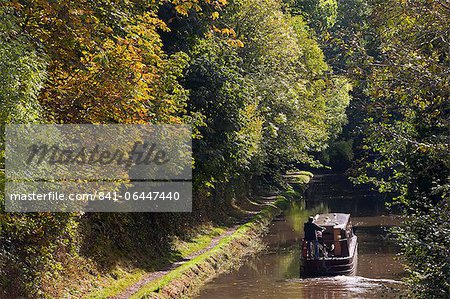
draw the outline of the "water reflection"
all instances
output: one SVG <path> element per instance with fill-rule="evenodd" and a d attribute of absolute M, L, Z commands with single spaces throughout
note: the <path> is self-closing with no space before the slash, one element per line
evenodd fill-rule
<path fill-rule="evenodd" d="M 300 201 L 293 203 L 285 215 L 272 223 L 269 233 L 265 238 L 268 248 L 264 253 L 251 258 L 237 271 L 218 277 L 206 286 L 199 296 L 201 298 L 334 298 L 395 298 L 398 294 L 397 290 L 402 285 L 398 282 L 402 275 L 402 268 L 394 259 L 397 250 L 387 237 L 387 228 L 398 223 L 398 218 L 389 214 L 384 207 L 384 199 L 377 194 L 363 188 L 354 188 L 342 175 L 332 175 L 316 176 L 308 195 L 307 201 Z M 310 214 L 336 212 L 351 213 L 359 243 L 358 267 L 356 276 L 343 276 L 324 278 L 301 279 L 299 275 L 300 263 L 300 245 L 303 234 L 303 224 Z"/>
<path fill-rule="evenodd" d="M 299 234 L 303 234 L 303 225 L 311 214 L 312 215 L 323 213 L 328 213 L 330 210 L 327 204 L 320 202 L 316 205 L 310 209 L 306 209 L 306 201 L 303 199 L 299 201 L 291 203 L 290 207 L 286 213 L 285 216 L 287 223 L 293 230 L 295 232 Z"/>

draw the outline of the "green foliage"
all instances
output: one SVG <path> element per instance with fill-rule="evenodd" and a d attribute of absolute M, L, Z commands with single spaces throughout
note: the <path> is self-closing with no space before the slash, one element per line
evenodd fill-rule
<path fill-rule="evenodd" d="M 358 0 L 340 0 L 338 4 L 336 20 L 336 24 L 331 28 L 321 33 L 320 37 L 322 47 L 327 58 L 327 62 L 332 66 L 335 72 L 346 74 L 349 78 L 354 80 L 354 85 L 360 86 L 364 89 L 365 77 L 371 68 L 370 63 L 372 63 L 377 55 L 378 36 L 375 32 L 375 28 L 372 23 L 373 17 L 373 6 L 372 1 Z"/>
<path fill-rule="evenodd" d="M 2 20 L 0 24 L 0 133 L 0 168 L 4 168 L 3 162 L 4 158 L 4 136 L 5 124 L 10 123 L 26 123 L 39 121 L 42 111 L 41 107 L 37 99 L 39 92 L 43 85 L 45 78 L 45 59 L 42 58 L 42 54 L 30 44 L 30 37 L 26 34 L 16 34 L 20 31 L 19 22 L 20 20 L 13 14 L 13 10 L 7 7 L 0 7 L 0 16 Z"/>
<path fill-rule="evenodd" d="M 344 136 L 332 143 L 331 147 L 321 154 L 324 162 L 335 167 L 348 167 L 351 159 L 359 164 L 359 182 L 373 183 L 381 192 L 388 192 L 396 196 L 396 202 L 407 218 L 402 228 L 397 231 L 402 254 L 410 275 L 408 281 L 413 296 L 423 298 L 447 298 L 450 277 L 447 244 L 450 237 L 445 221 L 448 217 L 449 159 L 449 76 L 449 47 L 447 38 L 449 27 L 449 7 L 440 1 L 409 1 L 387 0 L 373 1 L 351 0 L 338 2 L 336 22 L 334 26 L 323 31 L 318 30 L 322 47 L 327 61 L 336 73 L 344 75 L 351 81 L 354 87 L 352 93 L 353 99 L 347 111 L 351 123 L 344 128 Z M 346 165 L 336 165 L 337 162 L 347 161 Z"/>
<path fill-rule="evenodd" d="M 349 104 L 350 85 L 345 78 L 333 76 L 312 28 L 323 30 L 334 23 L 336 6 L 334 1 L 302 2 L 289 10 L 276 0 L 224 1 L 87 1 L 10 1 L 0 0 L 0 95 L 1 141 L 0 154 L 2 173 L 0 180 L 3 188 L 4 125 L 8 123 L 54 122 L 63 123 L 191 123 L 194 128 L 194 184 L 197 197 L 194 206 L 200 216 L 208 207 L 213 206 L 211 218 L 216 219 L 221 209 L 231 214 L 238 184 L 246 184 L 256 176 L 273 179 L 297 163 L 317 164 L 312 154 L 327 148 L 329 142 L 335 139 L 346 122 L 345 109 Z M 123 214 L 94 214 L 84 215 L 43 213 L 29 214 L 1 214 L 0 272 L 1 296 L 60 297 L 63 291 L 55 284 L 77 263 L 89 264 L 105 271 L 113 269 L 116 262 L 141 260 L 134 252 L 144 252 L 148 257 L 155 246 L 162 251 L 166 250 L 171 236 L 193 221 L 192 217 L 152 214 L 133 215 Z M 207 206 L 202 200 L 215 202 Z M 145 230 L 143 236 L 134 233 Z M 299 9 L 309 9 L 300 14 Z"/>
<path fill-rule="evenodd" d="M 348 140 L 339 140 L 332 142 L 329 148 L 321 153 L 320 159 L 324 164 L 329 165 L 336 170 L 345 170 L 351 167 L 354 159 L 353 144 L 353 140 L 352 139 Z"/>
<path fill-rule="evenodd" d="M 205 118 L 205 126 L 200 129 L 201 139 L 194 144 L 194 157 L 197 164 L 196 169 L 198 175 L 196 179 L 206 182 L 225 181 L 231 178 L 242 169 L 248 168 L 252 157 L 257 153 L 261 138 L 261 122 L 255 108 L 257 104 L 250 83 L 243 75 L 239 66 L 242 61 L 238 56 L 235 48 L 227 44 L 226 40 L 211 36 L 211 37 L 199 40 L 190 53 L 192 60 L 185 76 L 184 86 L 189 89 L 191 102 L 189 107 L 192 112 L 201 113 Z"/>
<path fill-rule="evenodd" d="M 397 230 L 398 241 L 403 249 L 402 253 L 404 257 L 408 262 L 406 269 L 409 275 L 407 281 L 410 286 L 413 286 L 410 291 L 412 296 L 423 298 L 448 298 L 450 295 L 450 265 L 449 261 L 450 249 L 450 206 L 448 202 L 441 204 L 435 208 L 431 208 L 426 214 L 413 214 L 408 216 L 403 223 L 402 227 Z"/>
<path fill-rule="evenodd" d="M 328 128 L 329 136 L 330 140 L 336 140 L 341 133 L 343 126 L 347 123 L 347 119 L 346 110 L 350 103 L 351 97 L 349 93 L 352 88 L 347 79 L 343 76 L 339 76 L 331 79 L 329 83 L 330 86 L 325 90 L 324 95 L 326 99 L 326 119 L 325 121 Z"/>
<path fill-rule="evenodd" d="M 130 4 L 116 5 L 111 1 L 95 2 L 43 1 L 23 2 L 1 1 L 0 12 L 2 21 L 0 25 L 0 115 L 1 121 L 0 172 L 0 185 L 4 190 L 4 126 L 8 123 L 53 122 L 121 122 L 126 123 L 148 121 L 174 123 L 185 121 L 195 121 L 194 117 L 185 114 L 186 92 L 177 81 L 187 62 L 186 54 L 177 53 L 169 57 L 163 52 L 157 29 L 163 29 L 163 23 L 146 10 L 150 7 Z M 86 226 L 79 226 L 80 216 L 71 214 L 34 213 L 24 214 L 4 213 L 3 196 L 1 191 L 0 238 L 0 297 L 60 297 L 64 281 L 77 263 L 90 264 L 89 260 L 80 258 L 81 249 L 86 241 Z M 104 219 L 103 226 L 108 226 L 109 219 Z M 119 226 L 127 223 L 124 216 Z M 101 265 L 101 258 L 96 260 Z"/>
<path fill-rule="evenodd" d="M 448 131 L 449 123 L 448 119 L 450 88 L 446 74 L 449 70 L 449 49 L 437 37 L 450 26 L 445 17 L 447 11 L 438 5 L 427 9 L 427 14 L 419 14 L 418 9 L 425 3 L 405 4 L 391 3 L 392 10 L 387 11 L 380 7 L 379 11 L 381 24 L 379 28 L 382 45 L 385 53 L 382 58 L 384 62 L 380 67 L 375 68 L 372 77 L 371 93 L 373 100 L 368 108 L 370 115 L 368 119 L 367 149 L 371 150 L 378 155 L 378 159 L 369 165 L 374 173 L 379 173 L 383 178 L 382 184 L 390 185 L 389 189 L 398 192 L 404 197 L 410 197 L 409 202 L 414 205 L 414 192 L 432 193 L 433 184 L 444 185 L 448 175 Z M 440 196 L 436 194 L 429 199 L 432 204 L 440 201 Z M 394 22 L 400 13 L 408 22 Z M 403 190 L 409 190 L 407 195 Z"/>
<path fill-rule="evenodd" d="M 330 66 L 335 74 L 344 77 L 352 84 L 352 88 L 350 92 L 352 99 L 346 110 L 346 115 L 351 121 L 344 126 L 339 138 L 333 141 L 331 144 L 353 140 L 352 151 L 355 155 L 354 160 L 359 160 L 364 152 L 362 149 L 362 138 L 364 127 L 364 122 L 367 117 L 367 103 L 370 98 L 367 93 L 368 87 L 369 77 L 372 71 L 373 63 L 379 56 L 378 46 L 379 42 L 373 23 L 373 1 L 355 0 L 343 0 L 338 2 L 336 18 L 336 22 L 333 27 L 318 33 L 320 44 L 326 57 L 326 61 Z M 333 155 L 335 150 L 331 149 L 326 152 L 321 153 L 321 158 L 325 163 L 334 167 L 343 168 L 349 167 L 352 164 L 346 162 L 341 164 L 338 156 Z"/>
<path fill-rule="evenodd" d="M 60 279 L 68 262 L 68 257 L 74 256 L 78 250 L 79 242 L 76 218 L 68 214 L 35 213 L 31 214 L 0 214 L 1 233 L 0 262 L 1 267 L 0 280 L 2 296 L 13 297 L 30 296 L 27 294 L 33 294 L 37 297 L 47 297 L 45 286 L 51 285 L 53 280 Z"/>
<path fill-rule="evenodd" d="M 76 221 L 68 215 L 38 214 L 4 214 L 4 208 L 3 191 L 0 195 L 0 252 L 0 296 L 26 296 L 33 293 L 44 297 L 41 287 L 42 282 L 57 278 L 62 266 L 61 261 L 56 258 L 57 254 L 73 252 L 76 242 Z M 39 93 L 43 87 L 46 76 L 46 58 L 41 49 L 33 46 L 30 36 L 21 30 L 19 18 L 14 14 L 13 9 L 6 6 L 0 6 L 0 13 L 2 21 L 0 25 L 0 129 L 1 133 L 0 150 L 0 186 L 4 191 L 4 135 L 5 125 L 9 123 L 25 123 L 42 122 L 42 109 L 38 99 Z"/>
<path fill-rule="evenodd" d="M 450 28 L 449 9 L 436 2 L 422 1 L 407 2 L 393 1 L 382 1 L 375 6 L 376 17 L 373 22 L 380 39 L 380 61 L 374 65 L 370 78 L 369 93 L 372 98 L 367 108 L 365 143 L 366 155 L 361 180 L 374 183 L 381 191 L 392 192 L 398 195 L 397 202 L 408 217 L 398 237 L 407 266 L 411 274 L 409 278 L 410 288 L 418 298 L 446 298 L 450 295 L 448 282 L 450 278 L 447 241 L 450 237 L 448 227 L 450 162 L 449 141 L 450 85 L 448 74 L 450 70 L 450 49 L 446 40 L 442 38 Z"/>
<path fill-rule="evenodd" d="M 303 16 L 310 26 L 320 33 L 334 26 L 336 22 L 338 6 L 338 0 L 288 0 L 289 5 L 294 14 L 299 14 Z"/>
<path fill-rule="evenodd" d="M 214 33 L 207 32 L 205 36 L 196 40 L 189 54 L 193 59 L 183 81 L 185 88 L 190 90 L 189 111 L 205 115 L 205 127 L 200 129 L 202 138 L 195 142 L 196 177 L 208 187 L 246 173 L 272 176 L 297 162 L 314 163 L 311 153 L 325 148 L 329 140 L 339 133 L 345 121 L 345 108 L 348 104 L 350 86 L 344 78 L 333 78 L 327 75 L 329 70 L 321 50 L 311 31 L 300 16 L 293 17 L 283 12 L 280 4 L 275 1 L 235 1 L 220 13 L 220 21 L 229 28 L 219 29 L 212 25 Z M 184 28 L 193 28 L 185 23 Z M 192 39 L 184 38 L 192 43 Z"/>
<path fill-rule="evenodd" d="M 282 13 L 280 4 L 274 1 L 257 2 L 248 1 L 238 4 L 239 12 L 232 9 L 229 24 L 234 24 L 238 38 L 242 40 L 244 47 L 239 50 L 244 62 L 244 69 L 253 82 L 260 98 L 260 108 L 265 121 L 264 139 L 263 148 L 267 159 L 265 171 L 271 173 L 285 168 L 291 163 L 301 162 L 306 163 L 314 163 L 310 153 L 325 148 L 330 136 L 326 126 L 326 109 L 332 106 L 327 106 L 326 92 L 331 89 L 331 81 L 326 78 L 327 65 L 323 60 L 323 55 L 317 43 L 301 17 L 292 17 Z"/>

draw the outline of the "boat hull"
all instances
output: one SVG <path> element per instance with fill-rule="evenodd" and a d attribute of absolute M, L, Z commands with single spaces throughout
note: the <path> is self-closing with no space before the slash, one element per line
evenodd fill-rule
<path fill-rule="evenodd" d="M 347 257 L 331 258 L 321 258 L 316 260 L 312 259 L 302 259 L 301 275 L 304 277 L 327 276 L 348 275 L 353 275 L 356 273 L 357 263 L 357 243 L 355 249 L 352 256 Z"/>

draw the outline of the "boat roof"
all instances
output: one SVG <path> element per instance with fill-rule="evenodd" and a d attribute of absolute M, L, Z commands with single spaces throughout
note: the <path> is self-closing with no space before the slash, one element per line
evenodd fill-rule
<path fill-rule="evenodd" d="M 335 228 L 339 228 L 344 229 L 349 221 L 350 217 L 350 214 L 338 213 L 328 213 L 324 214 L 318 214 L 314 217 L 314 221 L 313 222 L 320 226 L 332 226 Z"/>

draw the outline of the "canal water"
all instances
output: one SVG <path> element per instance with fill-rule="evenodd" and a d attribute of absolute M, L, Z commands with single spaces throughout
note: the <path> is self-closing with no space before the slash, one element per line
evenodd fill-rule
<path fill-rule="evenodd" d="M 256 256 L 249 258 L 239 269 L 220 276 L 208 283 L 199 294 L 197 298 L 312 298 L 316 299 L 361 298 L 398 298 L 402 285 L 400 281 L 403 274 L 401 266 L 395 259 L 397 249 L 387 236 L 387 228 L 398 224 L 398 217 L 389 214 L 385 207 L 386 198 L 363 187 L 354 187 L 343 174 L 328 173 L 315 176 L 304 200 L 292 203 L 290 209 L 271 224 L 270 231 L 264 239 L 267 249 Z M 350 213 L 358 240 L 358 267 L 355 276 L 342 276 L 323 278 L 313 278 L 301 279 L 300 274 L 300 245 L 303 234 L 303 224 L 309 215 L 327 212 L 335 212 Z"/>

